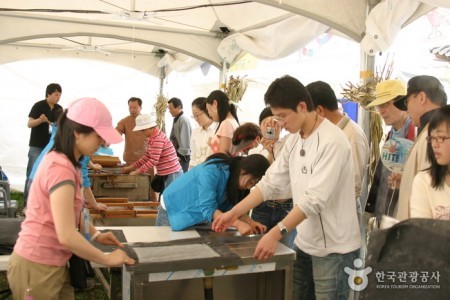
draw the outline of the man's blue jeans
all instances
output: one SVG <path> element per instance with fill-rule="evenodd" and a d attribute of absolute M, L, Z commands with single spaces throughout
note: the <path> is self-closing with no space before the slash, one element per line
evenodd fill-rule
<path fill-rule="evenodd" d="M 267 227 L 267 232 L 285 218 L 288 213 L 289 213 L 293 206 L 292 201 L 283 203 L 281 202 L 267 200 L 256 207 L 252 211 L 251 218 L 255 221 L 259 222 Z M 281 242 L 290 248 L 293 248 L 294 242 L 296 235 L 296 231 L 294 228 L 289 234 L 283 237 L 280 241 Z"/>
<path fill-rule="evenodd" d="M 30 184 L 31 186 L 31 181 L 29 184 L 29 176 L 36 161 L 43 149 L 44 148 L 36 147 L 31 147 L 29 148 L 28 157 L 28 162 L 26 172 L 26 179 L 24 189 L 24 207 L 26 207 L 29 189 Z"/>
<path fill-rule="evenodd" d="M 297 257 L 294 263 L 293 286 L 293 299 L 318 300 L 347 300 L 349 295 L 350 288 L 348 284 L 348 275 L 344 271 L 344 267 L 354 268 L 353 261 L 359 257 L 359 249 L 346 254 L 340 254 L 334 253 L 324 257 L 319 257 L 310 255 L 302 251 L 295 245 L 293 250 L 296 251 Z"/>
<path fill-rule="evenodd" d="M 167 211 L 160 205 L 158 208 L 158 213 L 155 226 L 170 226 L 170 223 L 168 217 Z M 181 170 L 177 172 L 169 175 L 168 176 L 164 183 L 165 188 L 166 188 L 176 179 L 184 174 L 182 170 Z"/>
<path fill-rule="evenodd" d="M 158 212 L 156 220 L 155 226 L 170 226 L 170 223 L 167 212 L 162 206 L 159 206 L 158 208 Z"/>

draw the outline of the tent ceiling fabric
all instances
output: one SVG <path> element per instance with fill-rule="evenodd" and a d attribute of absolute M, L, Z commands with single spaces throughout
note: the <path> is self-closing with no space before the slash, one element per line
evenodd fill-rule
<path fill-rule="evenodd" d="M 436 6 L 449 7 L 448 0 L 424 0 L 420 2 L 413 0 L 395 1 L 359 0 L 260 0 L 256 1 L 236 0 L 173 0 L 167 1 L 145 0 L 1 0 L 0 8 L 0 63 L 44 57 L 79 57 L 96 59 L 121 64 L 158 76 L 160 66 L 166 66 L 170 70 L 186 71 L 205 62 L 220 68 L 224 60 L 231 64 L 246 52 L 263 59 L 276 59 L 287 55 L 302 47 L 323 32 L 332 31 L 362 44 L 362 49 L 368 53 L 386 50 L 402 26 L 417 18 Z M 367 18 L 368 1 L 379 3 Z"/>

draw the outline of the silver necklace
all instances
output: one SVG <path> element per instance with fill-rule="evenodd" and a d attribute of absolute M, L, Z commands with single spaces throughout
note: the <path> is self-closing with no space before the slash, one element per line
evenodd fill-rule
<path fill-rule="evenodd" d="M 306 155 L 306 152 L 304 148 L 304 145 L 306 141 L 307 140 L 302 138 L 302 143 L 300 152 L 300 156 L 303 157 Z M 317 112 L 316 115 L 315 122 L 309 134 L 311 134 L 315 127 L 317 122 L 318 116 Z"/>

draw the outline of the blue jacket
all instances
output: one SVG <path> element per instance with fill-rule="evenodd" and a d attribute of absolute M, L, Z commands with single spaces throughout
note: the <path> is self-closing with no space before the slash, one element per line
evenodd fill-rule
<path fill-rule="evenodd" d="M 53 123 L 50 125 L 52 128 L 51 136 L 49 142 L 46 146 L 42 151 L 36 160 L 33 166 L 29 176 L 28 178 L 31 182 L 33 180 L 36 172 L 40 163 L 43 158 L 50 150 L 54 145 L 54 139 L 56 135 L 57 129 L 57 125 Z"/>
<path fill-rule="evenodd" d="M 54 141 L 56 134 L 57 130 L 57 126 L 54 124 L 52 124 L 52 131 L 49 143 L 46 146 L 42 151 L 35 162 L 29 176 L 29 180 L 32 181 L 34 178 L 36 172 L 40 163 L 43 158 L 50 150 L 54 145 Z M 88 173 L 87 164 L 88 164 L 90 160 L 90 156 L 84 156 L 84 157 L 80 162 L 82 167 L 81 172 L 82 170 L 82 176 L 83 188 L 87 188 L 91 186 L 90 178 L 89 180 Z M 98 151 L 96 152 L 102 153 L 102 151 L 106 153 L 110 153 L 104 151 L 109 151 L 108 148 L 100 147 Z M 111 156 L 112 154 L 112 149 L 111 151 Z"/>
<path fill-rule="evenodd" d="M 226 198 L 226 188 L 228 180 L 230 176 L 229 166 L 225 164 L 211 164 L 203 163 L 193 168 L 174 181 L 164 190 L 163 195 L 164 202 L 171 226 L 173 230 L 182 230 L 188 227 L 205 221 L 212 222 L 213 215 L 215 210 L 226 211 L 230 210 L 232 206 L 231 202 Z"/>

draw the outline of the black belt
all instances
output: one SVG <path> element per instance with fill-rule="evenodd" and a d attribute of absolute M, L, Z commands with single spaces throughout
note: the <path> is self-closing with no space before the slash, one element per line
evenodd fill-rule
<path fill-rule="evenodd" d="M 292 209 L 293 203 L 292 199 L 289 200 L 285 201 L 286 202 L 281 202 L 272 200 L 268 200 L 264 202 L 267 207 L 276 208 Z"/>

